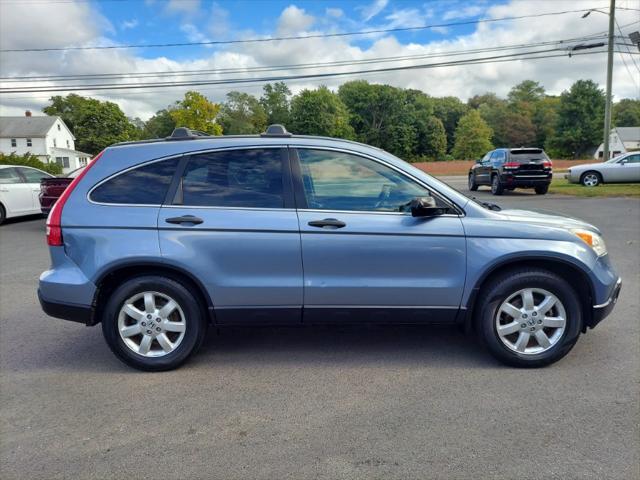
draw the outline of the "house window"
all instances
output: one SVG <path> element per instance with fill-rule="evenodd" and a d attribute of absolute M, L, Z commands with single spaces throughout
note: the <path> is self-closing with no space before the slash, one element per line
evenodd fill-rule
<path fill-rule="evenodd" d="M 59 124 L 57 124 L 57 127 L 58 131 L 61 131 L 61 125 Z"/>
<path fill-rule="evenodd" d="M 32 147 L 32 139 L 27 137 L 26 142 L 27 147 Z"/>
<path fill-rule="evenodd" d="M 70 148 L 70 144 L 69 140 L 66 140 L 66 144 L 67 148 Z"/>
<path fill-rule="evenodd" d="M 64 168 L 69 168 L 70 166 L 69 161 L 69 157 L 56 157 L 56 163 Z"/>
<path fill-rule="evenodd" d="M 57 142 L 55 138 L 53 140 L 53 146 L 56 147 L 57 147 Z"/>
<path fill-rule="evenodd" d="M 81 167 L 83 167 L 87 165 L 87 157 L 80 157 L 79 159 L 79 163 Z"/>
<path fill-rule="evenodd" d="M 11 141 L 11 147 L 17 147 L 17 140 L 14 138 L 12 138 Z"/>

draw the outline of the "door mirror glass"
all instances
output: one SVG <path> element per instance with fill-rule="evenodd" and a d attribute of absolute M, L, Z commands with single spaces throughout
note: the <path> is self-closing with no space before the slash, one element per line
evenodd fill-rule
<path fill-rule="evenodd" d="M 429 217 L 434 216 L 441 215 L 445 213 L 445 209 L 438 207 L 436 202 L 434 198 L 429 196 L 424 197 L 417 197 L 412 200 L 410 204 L 411 209 L 411 213 L 413 217 Z"/>

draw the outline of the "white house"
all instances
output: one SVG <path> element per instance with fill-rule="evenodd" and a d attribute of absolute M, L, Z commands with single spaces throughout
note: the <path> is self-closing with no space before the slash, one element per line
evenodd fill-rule
<path fill-rule="evenodd" d="M 0 152 L 6 154 L 14 153 L 21 155 L 28 153 L 35 155 L 44 163 L 57 163 L 61 165 L 65 174 L 86 165 L 91 159 L 90 154 L 75 150 L 75 138 L 61 118 L 56 116 L 32 116 L 28 110 L 23 117 L 0 117 Z"/>
<path fill-rule="evenodd" d="M 640 150 L 640 127 L 614 127 L 610 133 L 609 146 L 610 156 L 611 158 L 627 152 Z M 594 155 L 594 159 L 602 159 L 604 152 L 604 144 L 601 144 L 596 151 Z"/>

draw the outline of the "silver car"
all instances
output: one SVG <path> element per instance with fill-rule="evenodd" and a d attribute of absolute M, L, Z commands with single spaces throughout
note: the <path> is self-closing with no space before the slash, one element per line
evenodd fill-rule
<path fill-rule="evenodd" d="M 605 183 L 625 183 L 640 182 L 640 152 L 631 152 L 619 156 L 605 162 L 599 163 L 581 165 L 570 168 L 565 176 L 571 183 L 580 183 L 585 186 L 592 187 Z"/>

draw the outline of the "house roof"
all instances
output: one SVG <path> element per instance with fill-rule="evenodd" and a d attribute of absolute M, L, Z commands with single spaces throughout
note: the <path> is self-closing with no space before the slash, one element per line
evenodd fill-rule
<path fill-rule="evenodd" d="M 53 154 L 58 154 L 56 153 L 62 154 L 79 155 L 81 156 L 92 157 L 92 155 L 88 153 L 79 151 L 71 149 L 56 147 L 51 148 Z"/>
<path fill-rule="evenodd" d="M 640 142 L 640 126 L 638 127 L 616 127 L 616 130 L 622 142 Z"/>
<path fill-rule="evenodd" d="M 0 117 L 0 138 L 32 138 L 45 137 L 47 133 L 51 128 L 59 117 L 55 116 L 14 116 L 12 117 Z"/>

